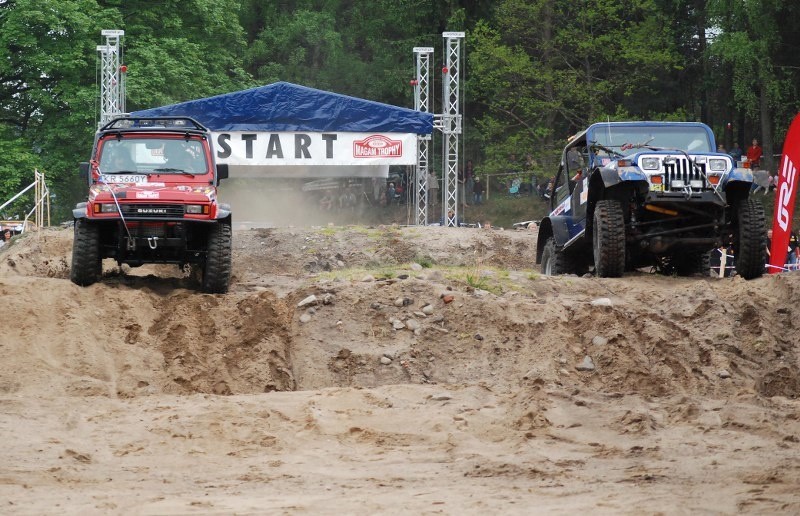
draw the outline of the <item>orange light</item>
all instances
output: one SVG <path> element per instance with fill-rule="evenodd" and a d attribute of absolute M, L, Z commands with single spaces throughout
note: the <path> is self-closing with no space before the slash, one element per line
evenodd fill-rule
<path fill-rule="evenodd" d="M 96 213 L 100 213 L 100 208 L 99 204 L 94 204 L 93 207 L 93 212 Z"/>
<path fill-rule="evenodd" d="M 746 161 L 742 162 L 742 168 L 750 168 L 750 163 L 749 161 Z"/>
<path fill-rule="evenodd" d="M 708 175 L 708 180 L 710 184 L 715 185 L 719 184 L 720 178 L 720 176 L 716 175 Z"/>
<path fill-rule="evenodd" d="M 663 177 L 659 175 L 655 175 L 657 176 L 651 176 L 651 182 L 654 184 L 662 184 L 663 182 Z"/>

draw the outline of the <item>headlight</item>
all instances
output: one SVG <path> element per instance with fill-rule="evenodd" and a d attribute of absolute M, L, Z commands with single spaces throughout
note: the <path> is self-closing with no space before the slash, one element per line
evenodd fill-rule
<path fill-rule="evenodd" d="M 715 159 L 711 158 L 713 159 L 709 159 L 709 163 L 708 165 L 710 171 L 719 172 L 723 172 L 727 170 L 728 166 L 728 161 L 724 159 Z"/>
<path fill-rule="evenodd" d="M 116 204 L 112 203 L 103 203 L 103 204 L 96 205 L 100 207 L 100 213 L 116 213 L 118 212 Z"/>
<path fill-rule="evenodd" d="M 203 205 L 187 205 L 186 208 L 186 213 L 189 214 L 200 214 L 207 213 L 207 207 Z M 204 211 L 204 207 L 206 208 Z"/>
<path fill-rule="evenodd" d="M 659 166 L 659 159 L 654 157 L 647 157 L 642 159 L 641 166 L 643 170 L 658 170 Z"/>
<path fill-rule="evenodd" d="M 682 180 L 672 180 L 670 183 L 670 187 L 673 189 L 679 189 L 684 187 L 686 183 Z"/>
<path fill-rule="evenodd" d="M 702 180 L 691 180 L 690 183 L 690 187 L 694 189 L 702 189 L 704 185 Z"/>

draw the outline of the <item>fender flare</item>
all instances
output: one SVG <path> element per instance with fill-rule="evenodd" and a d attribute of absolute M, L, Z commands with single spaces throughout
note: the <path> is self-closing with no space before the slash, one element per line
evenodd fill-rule
<path fill-rule="evenodd" d="M 87 217 L 86 211 L 86 207 L 87 203 L 86 202 L 82 202 L 77 204 L 75 208 L 72 211 L 74 219 L 82 219 Z"/>
<path fill-rule="evenodd" d="M 555 216 L 553 217 L 547 217 L 541 221 L 537 238 L 536 257 L 536 264 L 541 263 L 541 258 L 544 246 L 548 238 L 553 237 L 557 248 L 561 248 L 570 238 L 567 223 L 567 218 L 562 216 Z"/>
<path fill-rule="evenodd" d="M 219 203 L 217 209 L 216 220 L 224 221 L 226 218 L 229 224 L 232 218 L 232 213 L 230 205 L 225 203 Z"/>

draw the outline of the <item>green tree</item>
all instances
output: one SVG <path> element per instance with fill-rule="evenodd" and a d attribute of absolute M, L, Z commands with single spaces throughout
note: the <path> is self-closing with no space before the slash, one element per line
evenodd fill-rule
<path fill-rule="evenodd" d="M 558 152 L 570 134 L 597 120 L 625 118 L 660 118 L 673 115 L 677 107 L 661 101 L 663 78 L 677 69 L 678 61 L 669 30 L 669 21 L 651 0 L 578 0 L 505 0 L 498 5 L 490 23 L 479 23 L 469 35 L 473 43 L 469 61 L 471 68 L 468 88 L 480 103 L 478 127 L 483 137 L 490 169 L 501 169 L 511 153 L 531 153 L 546 167 L 552 168 Z"/>

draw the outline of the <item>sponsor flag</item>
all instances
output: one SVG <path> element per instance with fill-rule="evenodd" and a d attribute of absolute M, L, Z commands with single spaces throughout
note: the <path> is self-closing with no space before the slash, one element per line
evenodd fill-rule
<path fill-rule="evenodd" d="M 797 165 L 800 161 L 800 114 L 797 114 L 791 124 L 784 143 L 776 192 L 773 224 L 772 229 L 773 233 L 770 250 L 769 273 L 776 273 L 784 270 L 789 242 L 792 230 L 792 223 L 797 187 Z"/>

